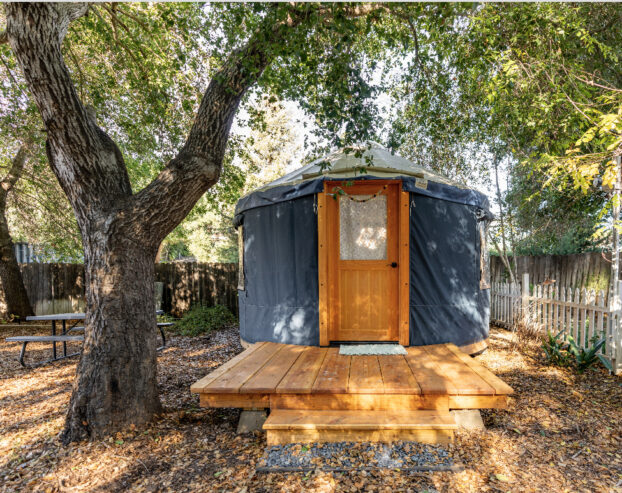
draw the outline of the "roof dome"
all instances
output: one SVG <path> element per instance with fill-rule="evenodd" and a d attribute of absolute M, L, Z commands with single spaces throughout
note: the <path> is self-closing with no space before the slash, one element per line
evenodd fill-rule
<path fill-rule="evenodd" d="M 350 178 L 371 175 L 380 178 L 394 178 L 398 176 L 411 176 L 460 188 L 467 188 L 466 186 L 450 179 L 438 173 L 434 172 L 398 155 L 392 154 L 389 150 L 377 143 L 371 142 L 350 147 L 347 153 L 344 148 L 331 153 L 285 175 L 263 186 L 258 190 L 265 190 L 276 186 L 293 185 L 308 180 L 316 179 L 320 177 L 341 178 Z M 363 151 L 360 157 L 354 156 L 357 150 Z"/>
<path fill-rule="evenodd" d="M 374 142 L 367 143 L 348 148 L 348 152 L 342 149 L 329 154 L 283 176 L 249 193 L 240 199 L 236 205 L 234 224 L 239 225 L 242 220 L 240 214 L 247 210 L 320 193 L 324 188 L 324 183 L 328 180 L 337 180 L 394 179 L 401 180 L 403 190 L 412 193 L 477 207 L 489 211 L 490 207 L 487 197 L 476 190 L 416 164 L 409 160 L 394 154 L 382 146 Z"/>

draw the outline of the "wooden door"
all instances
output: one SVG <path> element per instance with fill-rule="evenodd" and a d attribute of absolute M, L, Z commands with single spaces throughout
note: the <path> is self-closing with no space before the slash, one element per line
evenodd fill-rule
<path fill-rule="evenodd" d="M 399 259 L 398 239 L 399 235 L 399 186 L 397 182 L 372 180 L 359 182 L 349 185 L 327 181 L 325 192 L 329 193 L 326 200 L 328 262 L 329 322 L 328 341 L 398 341 L 399 303 L 398 289 Z"/>

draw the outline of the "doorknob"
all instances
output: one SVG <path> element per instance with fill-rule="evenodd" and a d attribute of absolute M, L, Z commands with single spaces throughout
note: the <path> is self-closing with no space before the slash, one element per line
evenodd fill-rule
<path fill-rule="evenodd" d="M 393 268 L 395 268 L 399 265 L 398 264 L 397 262 L 393 262 L 389 265 Z"/>

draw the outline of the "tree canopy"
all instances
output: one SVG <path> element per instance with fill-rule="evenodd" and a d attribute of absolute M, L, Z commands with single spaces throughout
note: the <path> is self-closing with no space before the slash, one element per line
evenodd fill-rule
<path fill-rule="evenodd" d="M 525 247 L 533 253 L 562 253 L 597 246 L 598 240 L 594 236 L 605 221 L 607 198 L 599 184 L 611 185 L 617 173 L 611 157 L 622 143 L 620 120 L 622 113 L 622 73 L 619 69 L 622 8 L 616 4 L 482 4 L 475 7 L 447 9 L 443 15 L 416 20 L 426 28 L 418 40 L 418 53 L 405 63 L 406 76 L 395 92 L 395 102 L 401 106 L 391 137 L 394 145 L 431 166 L 454 159 L 459 168 L 471 172 L 480 162 L 485 170 L 495 158 L 510 163 L 509 193 L 505 205 L 512 209 L 516 237 L 525 239 Z M 571 222 L 577 226 L 571 228 L 574 239 L 566 238 Z"/>
<path fill-rule="evenodd" d="M 349 144 L 373 137 L 419 163 L 467 183 L 488 181 L 494 155 L 509 165 L 508 193 L 503 198 L 520 251 L 535 253 L 578 251 L 600 247 L 606 233 L 608 198 L 599 185 L 611 185 L 615 175 L 610 156 L 620 146 L 622 95 L 619 65 L 620 7 L 615 4 L 389 4 L 367 8 L 366 15 L 345 16 L 347 8 L 324 4 L 317 8 L 300 7 L 312 28 L 284 45 L 273 45 L 274 59 L 241 102 L 248 132 L 230 141 L 221 180 L 208 193 L 188 219 L 166 241 L 165 251 L 190 253 L 188 244 L 215 241 L 207 231 L 223 230 L 218 209 L 234 202 L 248 187 L 249 132 L 278 133 L 271 125 L 268 106 L 259 107 L 258 100 L 295 101 L 314 123 L 294 129 L 326 147 Z M 239 48 L 271 9 L 262 4 L 98 4 L 87 15 L 74 22 L 64 42 L 65 59 L 82 100 L 93 108 L 97 119 L 123 151 L 133 189 L 140 190 L 153 179 L 183 142 L 205 87 L 233 49 Z M 81 258 L 81 244 L 74 217 L 47 165 L 43 144 L 42 125 L 8 45 L 0 45 L 3 73 L 1 120 L 2 160 L 6 167 L 26 136 L 33 142 L 25 174 L 9 197 L 9 222 L 16 238 L 48 246 L 58 259 Z M 217 257 L 201 252 L 199 259 L 231 259 L 229 246 Z M 388 109 L 378 106 L 383 94 L 391 95 Z M 292 15 L 292 7 L 279 7 L 277 15 Z"/>
<path fill-rule="evenodd" d="M 325 146 L 349 146 L 369 139 L 382 140 L 422 164 L 468 183 L 508 162 L 510 194 L 498 194 L 502 222 L 517 239 L 538 239 L 531 234 L 541 229 L 540 246 L 559 244 L 565 232 L 557 218 L 560 210 L 573 213 L 573 223 L 588 211 L 586 223 L 577 224 L 570 248 L 584 248 L 599 222 L 604 224 L 607 198 L 593 178 L 609 186 L 618 173 L 611 158 L 621 144 L 620 7 L 615 4 L 462 4 L 307 3 L 155 4 L 5 4 L 7 31 L 0 33 L 4 78 L 0 110 L 0 132 L 7 136 L 0 154 L 5 163 L 26 142 L 38 142 L 30 166 L 42 166 L 46 160 L 68 202 L 55 199 L 55 215 L 72 208 L 76 223 L 56 228 L 52 234 L 78 229 L 84 252 L 87 305 L 84 349 L 66 421 L 65 441 L 97 436 L 125 425 L 147 421 L 161 409 L 157 391 L 153 302 L 154 261 L 161 243 L 172 232 L 183 240 L 223 222 L 239 194 L 260 182 L 246 179 L 260 164 L 277 171 L 288 162 L 283 149 L 293 141 L 279 114 L 281 101 L 294 101 L 314 123 L 304 131 Z M 233 123 L 239 113 L 247 114 L 248 135 L 230 136 Z M 44 182 L 50 171 L 33 168 L 31 175 Z"/>

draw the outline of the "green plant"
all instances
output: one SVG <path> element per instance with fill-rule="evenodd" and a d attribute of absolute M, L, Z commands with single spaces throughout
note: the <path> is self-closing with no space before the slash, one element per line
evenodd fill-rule
<path fill-rule="evenodd" d="M 591 340 L 592 345 L 587 349 L 578 346 L 572 336 L 568 336 L 567 352 L 576 358 L 574 362 L 578 372 L 582 373 L 587 369 L 595 364 L 599 360 L 608 370 L 612 370 L 611 364 L 599 351 L 605 343 L 605 337 L 597 341 L 597 337 L 593 337 Z"/>
<path fill-rule="evenodd" d="M 218 305 L 209 307 L 204 305 L 195 305 L 188 311 L 184 315 L 181 320 L 174 325 L 173 329 L 176 333 L 187 336 L 196 336 L 208 333 L 214 330 L 218 330 L 237 323 L 237 319 L 228 308 L 222 305 Z"/>
<path fill-rule="evenodd" d="M 566 344 L 561 338 L 564 332 L 564 329 L 554 336 L 550 331 L 547 332 L 547 336 L 543 342 L 542 347 L 545 353 L 547 361 L 558 366 L 568 366 L 570 362 L 570 358 L 565 348 Z"/>
<path fill-rule="evenodd" d="M 598 340 L 596 335 L 590 340 L 591 346 L 586 349 L 578 345 L 573 337 L 569 335 L 567 341 L 563 341 L 561 338 L 565 330 L 562 330 L 555 336 L 549 331 L 542 345 L 544 351 L 547 359 L 551 363 L 560 366 L 568 366 L 573 365 L 578 372 L 581 373 L 599 361 L 611 372 L 612 368 L 611 363 L 599 352 L 605 343 L 605 338 Z"/>

